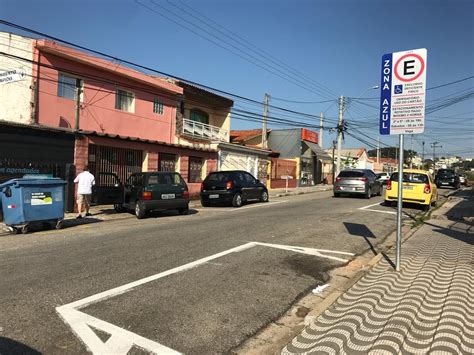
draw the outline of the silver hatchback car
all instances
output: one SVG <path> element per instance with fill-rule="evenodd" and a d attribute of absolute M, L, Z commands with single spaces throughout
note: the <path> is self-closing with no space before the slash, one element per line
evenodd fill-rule
<path fill-rule="evenodd" d="M 343 194 L 358 195 L 362 195 L 369 199 L 374 195 L 380 196 L 383 191 L 382 183 L 381 182 L 373 171 L 368 169 L 355 169 L 351 170 L 347 170 L 341 171 L 335 181 L 333 189 L 334 197 L 338 197 Z"/>

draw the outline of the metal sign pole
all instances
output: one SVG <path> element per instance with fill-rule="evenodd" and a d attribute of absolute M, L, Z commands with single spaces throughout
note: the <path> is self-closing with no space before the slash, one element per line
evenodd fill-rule
<path fill-rule="evenodd" d="M 401 257 L 401 252 L 402 216 L 403 191 L 403 171 L 404 149 L 404 135 L 400 133 L 399 138 L 399 151 L 398 174 L 398 189 L 397 212 L 397 223 L 396 246 L 396 272 L 400 271 Z"/>

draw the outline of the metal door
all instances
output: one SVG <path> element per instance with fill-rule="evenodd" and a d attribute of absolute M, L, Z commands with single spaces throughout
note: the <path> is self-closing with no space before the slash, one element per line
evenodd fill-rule
<path fill-rule="evenodd" d="M 95 177 L 96 180 L 96 184 L 93 189 L 93 194 L 92 198 L 94 204 L 98 205 L 113 204 L 123 204 L 123 186 L 118 176 L 114 173 L 100 173 Z"/>
<path fill-rule="evenodd" d="M 119 148 L 90 144 L 89 147 L 89 165 L 90 171 L 94 176 L 98 176 L 101 173 L 115 173 L 121 181 L 126 181 L 129 176 L 134 173 L 138 173 L 142 171 L 143 157 L 143 152 L 139 150 Z"/>

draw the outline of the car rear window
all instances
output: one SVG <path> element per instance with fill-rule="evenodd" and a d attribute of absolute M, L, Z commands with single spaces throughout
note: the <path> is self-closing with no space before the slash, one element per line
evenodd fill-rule
<path fill-rule="evenodd" d="M 429 178 L 426 174 L 418 173 L 403 173 L 403 182 L 416 183 L 425 183 L 425 184 L 429 182 Z M 392 181 L 398 182 L 398 173 L 393 173 L 390 179 Z"/>
<path fill-rule="evenodd" d="M 364 172 L 360 171 L 343 171 L 337 176 L 340 177 L 364 177 Z"/>
<path fill-rule="evenodd" d="M 178 173 L 167 173 L 163 174 L 156 174 L 148 175 L 148 185 L 184 185 L 184 182 L 181 177 Z"/>
<path fill-rule="evenodd" d="M 455 176 L 455 172 L 452 170 L 439 170 L 438 173 L 439 176 L 447 177 L 451 177 Z"/>
<path fill-rule="evenodd" d="M 207 181 L 217 183 L 222 182 L 224 183 L 230 180 L 231 180 L 231 173 L 221 172 L 217 173 L 212 173 L 207 177 Z"/>

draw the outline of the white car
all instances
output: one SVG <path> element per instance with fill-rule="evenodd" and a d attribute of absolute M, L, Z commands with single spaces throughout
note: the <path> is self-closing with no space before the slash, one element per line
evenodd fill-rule
<path fill-rule="evenodd" d="M 387 183 L 390 178 L 390 174 L 385 172 L 386 173 L 380 173 L 376 174 L 377 178 L 382 184 L 382 185 L 386 185 Z"/>

